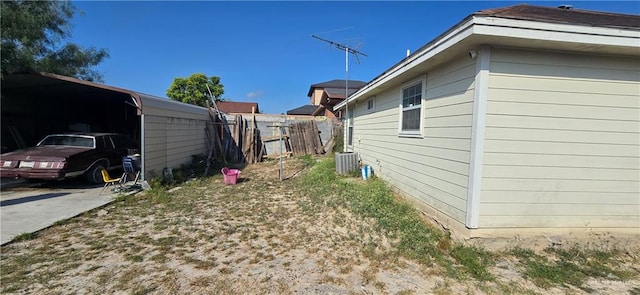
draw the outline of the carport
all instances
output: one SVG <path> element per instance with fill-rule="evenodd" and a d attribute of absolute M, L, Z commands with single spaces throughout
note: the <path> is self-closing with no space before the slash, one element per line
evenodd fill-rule
<path fill-rule="evenodd" d="M 173 168 L 192 161 L 192 155 L 205 154 L 207 149 L 205 127 L 209 118 L 208 111 L 204 108 L 140 93 L 130 90 L 49 73 L 24 73 L 4 76 L 1 82 L 1 140 L 2 153 L 14 150 L 24 146 L 33 146 L 47 134 L 79 131 L 92 132 L 111 132 L 127 134 L 139 145 L 142 161 L 143 180 L 162 174 L 164 168 Z"/>

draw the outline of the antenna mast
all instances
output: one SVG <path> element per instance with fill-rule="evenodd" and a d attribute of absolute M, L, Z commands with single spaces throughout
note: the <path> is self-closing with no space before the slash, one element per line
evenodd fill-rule
<path fill-rule="evenodd" d="M 339 49 L 345 51 L 345 101 L 347 102 L 345 105 L 345 115 L 349 116 L 348 115 L 348 80 L 349 58 L 348 60 L 349 53 L 353 54 L 359 64 L 358 54 L 362 55 L 366 57 L 368 56 L 366 54 L 353 48 L 350 48 L 346 45 L 342 44 L 322 38 L 312 34 L 312 37 L 317 39 L 328 43 L 335 46 Z M 347 143 L 344 147 L 344 151 L 347 151 Z M 352 123 L 348 121 L 347 117 L 347 125 Z M 352 135 L 347 135 L 350 136 Z"/>
<path fill-rule="evenodd" d="M 362 55 L 366 57 L 368 56 L 364 53 L 355 49 L 351 48 L 346 45 L 342 44 L 322 38 L 315 35 L 312 35 L 312 37 L 317 39 L 328 43 L 335 46 L 339 49 L 345 51 L 345 77 L 346 75 L 345 82 L 345 100 L 349 99 L 348 98 L 348 68 L 349 62 L 348 57 L 349 53 L 353 54 L 359 64 L 359 61 L 358 54 Z"/>

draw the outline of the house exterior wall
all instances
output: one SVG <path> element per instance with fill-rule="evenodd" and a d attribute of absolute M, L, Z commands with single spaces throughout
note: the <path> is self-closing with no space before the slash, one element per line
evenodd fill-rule
<path fill-rule="evenodd" d="M 640 58 L 621 58 L 493 48 L 491 57 L 484 146 L 483 169 L 480 202 L 480 228 L 628 228 L 637 231 L 640 221 Z"/>
<path fill-rule="evenodd" d="M 464 225 L 466 214 L 472 116 L 474 90 L 475 62 L 469 59 L 460 59 L 403 82 L 417 81 L 415 79 L 426 78 L 426 87 L 423 92 L 421 136 L 415 137 L 399 136 L 402 98 L 402 86 L 396 86 L 373 97 L 374 110 L 368 110 L 367 99 L 348 106 L 349 111 L 354 111 L 353 127 L 354 133 L 352 150 L 358 153 L 363 163 L 372 166 L 376 175 L 384 179 L 409 199 L 421 207 L 434 209 L 448 219 L 459 225 Z"/>
<path fill-rule="evenodd" d="M 207 148 L 205 127 L 209 117 L 206 109 L 189 105 L 175 105 L 177 102 L 151 100 L 143 98 L 143 119 L 144 137 L 143 141 L 144 147 L 143 160 L 146 179 L 156 176 L 161 176 L 164 168 L 176 168 L 183 164 L 189 164 L 192 160 L 192 155 L 206 154 Z"/>
<path fill-rule="evenodd" d="M 321 105 L 322 99 L 325 98 L 324 95 L 324 88 L 315 88 L 312 93 L 311 97 L 310 98 L 310 104 L 313 105 Z"/>

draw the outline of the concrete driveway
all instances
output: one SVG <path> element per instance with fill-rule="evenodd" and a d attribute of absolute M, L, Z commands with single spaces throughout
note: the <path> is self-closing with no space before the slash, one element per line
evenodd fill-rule
<path fill-rule="evenodd" d="M 9 242 L 17 235 L 35 232 L 53 225 L 57 221 L 64 220 L 109 203 L 113 201 L 117 194 L 112 193 L 110 189 L 101 194 L 102 186 L 89 186 L 75 182 L 51 183 L 34 187 L 28 187 L 24 185 L 14 183 L 10 180 L 2 179 L 0 197 L 0 215 L 1 219 L 0 228 L 1 244 L 3 245 Z"/>

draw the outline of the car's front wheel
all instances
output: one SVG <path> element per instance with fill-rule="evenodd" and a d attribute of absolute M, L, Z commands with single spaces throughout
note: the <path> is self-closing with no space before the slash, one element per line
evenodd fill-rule
<path fill-rule="evenodd" d="M 105 169 L 102 165 L 98 164 L 97 164 L 93 166 L 85 173 L 85 179 L 90 183 L 95 184 L 99 184 L 104 183 L 101 170 Z"/>

